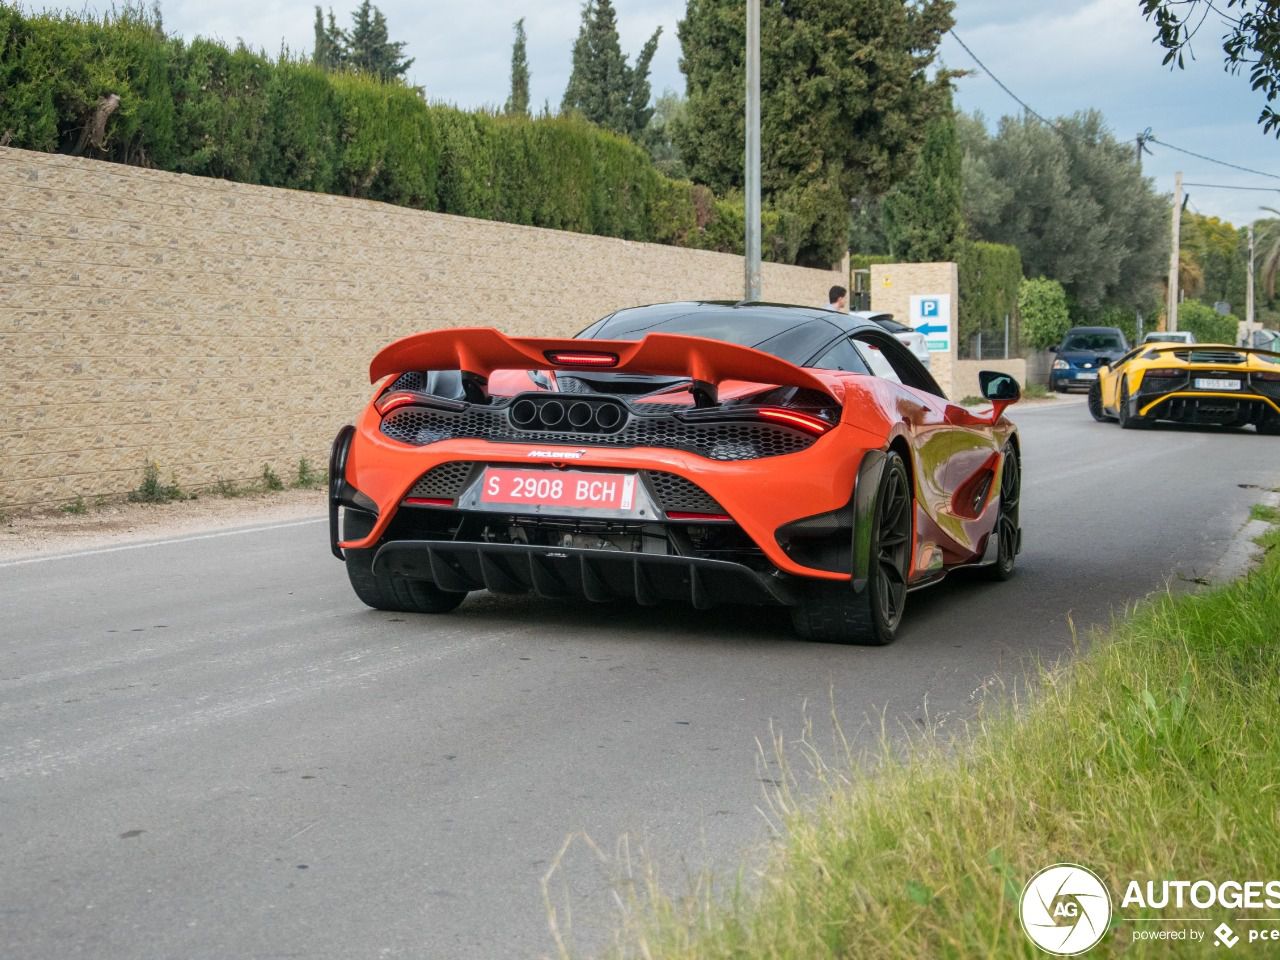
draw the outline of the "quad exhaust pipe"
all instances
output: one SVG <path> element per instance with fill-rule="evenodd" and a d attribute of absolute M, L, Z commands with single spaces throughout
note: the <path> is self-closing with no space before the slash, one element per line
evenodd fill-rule
<path fill-rule="evenodd" d="M 624 412 L 618 404 L 611 402 L 592 402 L 579 400 L 567 404 L 556 399 L 535 399 L 523 397 L 513 403 L 508 414 L 512 424 L 522 430 L 553 430 L 591 432 L 611 432 L 624 421 Z"/>

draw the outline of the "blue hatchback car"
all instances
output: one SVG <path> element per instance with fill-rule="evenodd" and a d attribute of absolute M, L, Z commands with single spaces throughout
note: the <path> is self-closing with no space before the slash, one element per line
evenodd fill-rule
<path fill-rule="evenodd" d="M 1059 346 L 1050 348 L 1056 355 L 1050 370 L 1050 386 L 1053 391 L 1065 392 L 1072 389 L 1088 389 L 1098 378 L 1098 369 L 1113 362 L 1130 350 L 1125 337 L 1120 329 L 1112 327 L 1081 326 L 1070 329 Z"/>

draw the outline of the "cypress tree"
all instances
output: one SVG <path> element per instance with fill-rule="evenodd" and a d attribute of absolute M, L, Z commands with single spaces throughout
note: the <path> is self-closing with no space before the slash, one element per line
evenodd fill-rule
<path fill-rule="evenodd" d="M 561 110 L 576 112 L 593 122 L 619 133 L 633 137 L 637 137 L 647 124 L 653 111 L 647 106 L 650 98 L 649 71 L 661 32 L 660 27 L 645 44 L 633 67 L 629 66 L 621 50 L 615 10 L 610 0 L 587 0 L 583 10 L 580 30 L 574 45 L 571 76 L 562 101 Z"/>
<path fill-rule="evenodd" d="M 382 12 L 368 0 L 364 0 L 353 14 L 353 27 L 346 36 L 345 62 L 356 70 L 374 75 L 385 81 L 402 78 L 414 61 L 414 58 L 405 58 L 403 54 L 405 42 L 390 42 L 386 19 Z"/>
<path fill-rule="evenodd" d="M 503 110 L 508 114 L 528 115 L 529 110 L 529 90 L 530 74 L 527 61 L 526 36 L 524 25 L 526 19 L 522 17 L 514 24 L 515 36 L 512 52 L 511 75 L 511 88 L 510 95 Z"/>

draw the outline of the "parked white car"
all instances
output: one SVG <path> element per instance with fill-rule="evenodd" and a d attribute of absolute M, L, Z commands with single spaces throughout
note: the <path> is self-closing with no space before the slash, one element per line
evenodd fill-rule
<path fill-rule="evenodd" d="M 1192 344 L 1197 343 L 1194 335 L 1189 331 L 1154 331 L 1144 335 L 1140 343 L 1172 342 Z"/>
<path fill-rule="evenodd" d="M 909 326 L 896 321 L 890 313 L 870 311 L 852 311 L 851 315 L 872 321 L 891 333 L 897 340 L 909 348 L 916 357 L 927 369 L 930 365 L 930 355 L 925 336 Z"/>

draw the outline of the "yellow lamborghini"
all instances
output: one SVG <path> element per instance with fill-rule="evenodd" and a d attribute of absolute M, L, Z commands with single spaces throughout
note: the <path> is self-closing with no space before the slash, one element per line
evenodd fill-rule
<path fill-rule="evenodd" d="M 1096 421 L 1118 421 L 1123 428 L 1141 428 L 1159 421 L 1230 426 L 1253 424 L 1259 434 L 1280 435 L 1280 353 L 1260 349 L 1213 344 L 1143 343 L 1100 370 L 1088 394 L 1088 410 Z"/>

